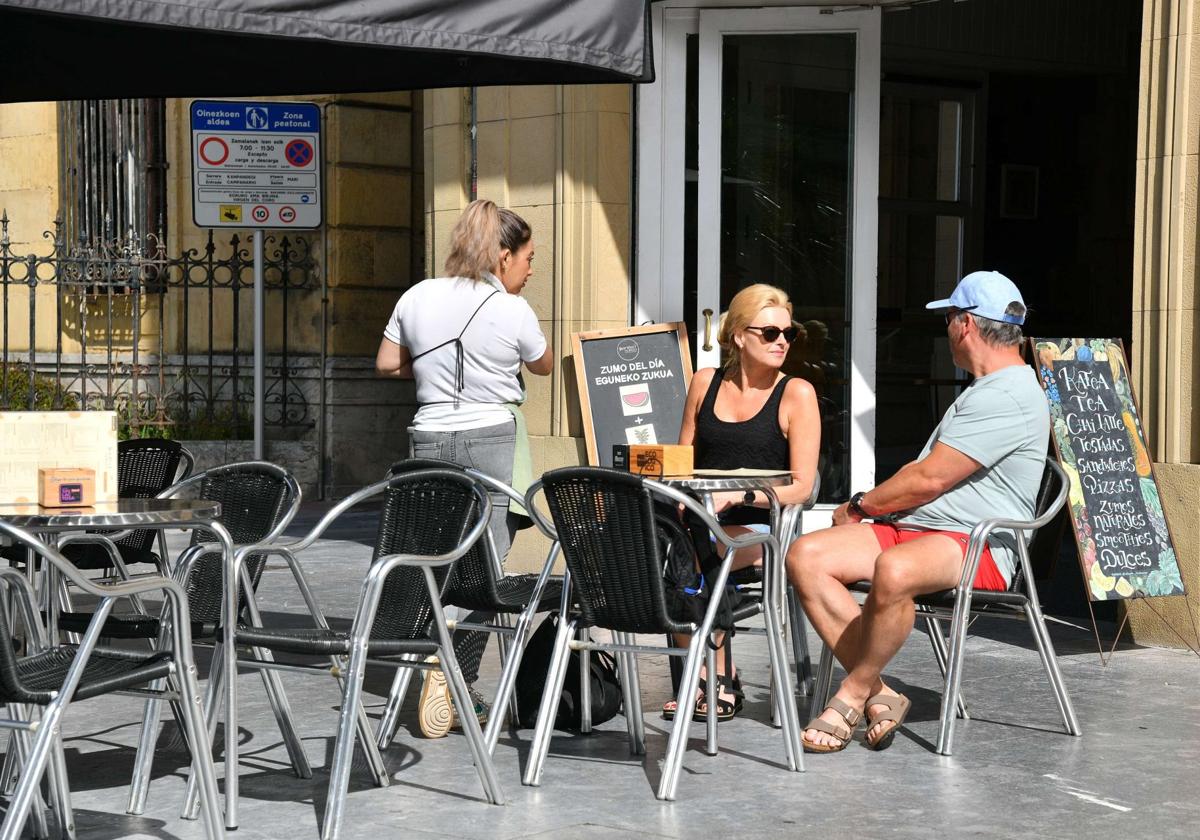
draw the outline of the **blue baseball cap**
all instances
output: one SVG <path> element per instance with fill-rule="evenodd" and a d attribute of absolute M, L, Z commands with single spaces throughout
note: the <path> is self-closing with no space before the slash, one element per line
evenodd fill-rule
<path fill-rule="evenodd" d="M 1020 291 L 1011 280 L 999 272 L 991 271 L 977 271 L 967 275 L 960 280 L 949 298 L 928 303 L 925 308 L 933 310 L 954 308 L 996 321 L 1020 325 L 1026 320 L 1024 316 L 1006 314 L 1005 310 L 1013 303 L 1025 305 Z"/>

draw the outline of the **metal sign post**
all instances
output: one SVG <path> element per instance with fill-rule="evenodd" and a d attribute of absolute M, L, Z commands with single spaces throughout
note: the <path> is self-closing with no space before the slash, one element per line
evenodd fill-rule
<path fill-rule="evenodd" d="M 254 348 L 253 381 L 254 394 L 253 411 L 254 458 L 262 460 L 264 435 L 265 295 L 263 269 L 263 229 L 314 229 L 322 224 L 321 110 L 315 103 L 196 100 L 191 105 L 193 221 L 198 227 L 253 228 L 253 330 Z"/>

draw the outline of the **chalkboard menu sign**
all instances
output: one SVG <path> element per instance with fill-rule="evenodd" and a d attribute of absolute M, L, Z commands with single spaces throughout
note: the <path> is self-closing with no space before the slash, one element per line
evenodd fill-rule
<path fill-rule="evenodd" d="M 1054 440 L 1061 463 L 1070 480 L 1069 506 L 1084 576 L 1092 601 L 1181 594 L 1185 592 L 1139 414 L 1132 394 L 1122 345 L 1113 339 L 1032 339 L 1040 378 L 1050 404 Z"/>
<path fill-rule="evenodd" d="M 666 323 L 620 329 L 586 332 L 573 334 L 574 355 L 589 464 L 612 467 L 613 444 L 672 444 L 678 441 L 688 386 L 692 373 L 686 328 L 683 323 Z"/>

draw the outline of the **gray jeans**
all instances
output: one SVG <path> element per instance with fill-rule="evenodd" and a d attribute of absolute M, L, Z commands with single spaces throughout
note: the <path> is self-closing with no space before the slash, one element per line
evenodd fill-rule
<path fill-rule="evenodd" d="M 515 443 L 515 419 L 505 423 L 471 430 L 443 432 L 410 429 L 410 456 L 416 458 L 437 458 L 475 469 L 507 484 L 511 484 Z M 508 497 L 502 494 L 491 493 L 493 509 L 489 526 L 499 559 L 503 563 L 507 555 L 516 531 L 516 523 L 508 521 Z"/>
<path fill-rule="evenodd" d="M 447 460 L 476 470 L 511 485 L 515 439 L 515 419 L 506 423 L 475 429 L 445 432 L 409 429 L 411 457 Z M 501 564 L 506 558 L 517 528 L 516 518 L 508 514 L 509 499 L 506 495 L 493 493 L 491 497 L 493 505 L 489 528 Z M 455 652 L 467 683 L 475 683 L 489 634 L 478 632 L 455 632 Z M 493 615 L 473 613 L 463 620 L 477 623 L 491 620 Z"/>

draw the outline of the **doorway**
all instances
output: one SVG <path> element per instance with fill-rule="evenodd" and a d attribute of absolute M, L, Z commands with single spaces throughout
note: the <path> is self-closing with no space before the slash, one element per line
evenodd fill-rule
<path fill-rule="evenodd" d="M 689 327 L 697 368 L 721 363 L 716 337 L 720 316 L 738 290 L 760 281 L 781 287 L 793 300 L 794 318 L 804 328 L 785 363 L 785 371 L 812 381 L 821 402 L 823 422 L 820 467 L 823 516 L 808 517 L 813 528 L 828 523 L 829 510 L 855 487 L 874 483 L 875 286 L 879 99 L 879 12 L 875 10 L 829 15 L 805 8 L 660 10 L 659 83 L 639 94 L 639 277 L 636 320 L 684 320 Z"/>

